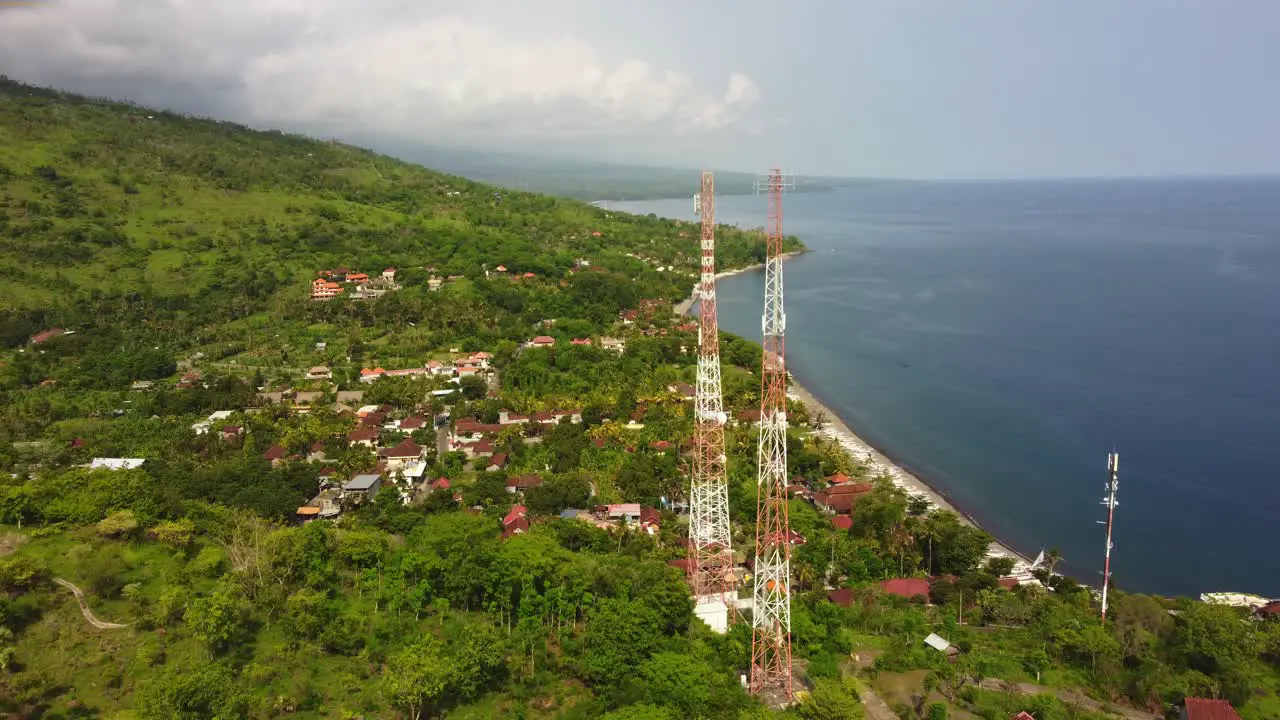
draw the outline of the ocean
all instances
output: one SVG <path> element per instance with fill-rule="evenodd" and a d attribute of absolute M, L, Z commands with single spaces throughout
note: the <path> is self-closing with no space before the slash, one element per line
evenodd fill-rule
<path fill-rule="evenodd" d="M 941 492 L 992 534 L 1028 555 L 1056 546 L 1066 558 L 1060 569 L 1089 584 L 1100 584 L 1105 538 L 1106 453 L 1121 455 L 1111 580 L 1120 589 L 1165 594 L 1237 591 L 1280 597 L 1280 193 L 1280 179 L 1179 180 L 876 183 L 829 192 L 792 194 L 785 199 L 785 231 L 801 237 L 812 251 L 786 263 L 787 364 L 794 376 L 872 445 Z M 759 341 L 763 277 L 757 272 L 722 279 L 718 286 L 721 328 Z M 765 197 L 717 197 L 719 221 L 763 227 Z M 691 199 L 610 203 L 612 209 L 693 220 Z"/>

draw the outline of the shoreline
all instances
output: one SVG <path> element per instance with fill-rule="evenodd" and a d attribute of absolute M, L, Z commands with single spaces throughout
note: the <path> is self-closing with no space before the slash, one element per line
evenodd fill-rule
<path fill-rule="evenodd" d="M 696 302 L 697 290 L 696 283 L 687 298 L 673 306 L 673 312 L 679 316 L 687 316 Z M 723 278 L 744 274 L 750 272 L 761 270 L 766 266 L 764 262 L 735 269 L 716 273 L 715 277 L 717 281 Z M 783 253 L 780 257 L 783 262 L 807 252 L 809 250 L 794 250 Z"/>
<path fill-rule="evenodd" d="M 788 372 L 789 386 L 787 390 L 787 398 L 803 403 L 811 419 L 822 413 L 826 418 L 823 427 L 810 432 L 834 441 L 854 460 L 866 466 L 870 477 L 887 476 L 894 485 L 902 489 L 910 497 L 924 497 L 932 508 L 952 512 L 967 526 L 982 529 L 980 524 L 970 515 L 960 510 L 938 490 L 900 466 L 870 443 L 858 436 L 842 418 Z M 1017 577 L 1021 583 L 1040 583 L 1031 575 L 1032 559 L 993 536 L 985 557 L 1010 557 L 1016 562 L 1010 576 Z M 696 300 L 696 284 L 688 298 L 674 306 L 673 311 L 680 316 L 688 315 Z M 716 274 L 716 280 L 762 269 L 762 263 Z M 782 255 L 783 262 L 805 251 L 791 251 Z"/>

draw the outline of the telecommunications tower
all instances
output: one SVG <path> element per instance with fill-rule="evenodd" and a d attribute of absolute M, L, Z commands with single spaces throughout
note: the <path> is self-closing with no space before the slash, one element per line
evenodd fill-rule
<path fill-rule="evenodd" d="M 1109 479 L 1106 485 L 1107 495 L 1100 503 L 1108 509 L 1106 524 L 1107 528 L 1102 590 L 1101 595 L 1101 619 L 1104 623 L 1106 618 L 1108 595 L 1111 574 L 1110 567 L 1110 558 L 1113 545 L 1112 540 L 1112 532 L 1115 508 L 1118 504 L 1116 497 L 1118 486 L 1118 453 L 1108 453 L 1108 460 Z"/>
<path fill-rule="evenodd" d="M 701 191 L 694 206 L 701 216 L 701 270 L 698 294 L 700 299 L 699 344 L 696 383 L 694 453 L 690 497 L 690 537 L 694 561 L 690 568 L 696 614 L 715 630 L 724 632 L 737 600 L 729 514 L 724 427 L 727 418 L 723 409 L 716 301 L 715 238 L 715 196 L 713 173 L 702 172 Z"/>
<path fill-rule="evenodd" d="M 764 309 L 762 321 L 763 360 L 762 364 L 761 421 L 758 450 L 758 512 L 754 570 L 752 659 L 749 688 L 753 694 L 768 694 L 788 704 L 792 698 L 791 640 L 790 631 L 790 533 L 786 490 L 787 476 L 786 439 L 786 379 L 784 343 L 785 323 L 782 263 L 782 194 L 794 186 L 776 168 L 756 188 L 768 190 L 769 220 L 767 235 L 767 257 L 764 274 Z"/>

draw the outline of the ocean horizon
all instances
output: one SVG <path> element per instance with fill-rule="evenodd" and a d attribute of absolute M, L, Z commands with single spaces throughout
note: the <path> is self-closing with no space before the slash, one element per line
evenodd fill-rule
<path fill-rule="evenodd" d="M 1280 596 L 1280 563 L 1270 550 L 1280 538 L 1280 488 L 1270 481 L 1280 467 L 1280 444 L 1272 440 L 1275 408 L 1280 407 L 1280 373 L 1273 369 L 1280 336 L 1280 178 L 890 182 L 786 197 L 784 230 L 803 239 L 811 251 L 786 262 L 787 369 L 871 445 L 933 487 L 999 539 L 1028 555 L 1057 546 L 1066 558 L 1061 569 L 1087 584 L 1100 584 L 1105 537 L 1103 497 L 1107 452 L 1119 451 L 1120 469 L 1112 564 L 1114 586 L 1132 591 L 1188 595 L 1227 590 Z M 718 292 L 721 328 L 759 341 L 762 275 L 749 272 L 720 280 Z M 718 221 L 750 227 L 765 224 L 765 197 L 724 195 L 717 199 Z M 693 220 L 691 198 L 608 203 L 615 210 Z"/>

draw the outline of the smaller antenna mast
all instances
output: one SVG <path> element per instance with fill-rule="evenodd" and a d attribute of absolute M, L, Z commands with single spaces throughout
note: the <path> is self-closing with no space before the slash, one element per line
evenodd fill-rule
<path fill-rule="evenodd" d="M 1111 574 L 1110 567 L 1110 558 L 1113 545 L 1112 540 L 1112 531 L 1114 519 L 1114 512 L 1118 502 L 1116 498 L 1118 487 L 1118 453 L 1108 453 L 1108 468 L 1110 475 L 1106 488 L 1108 495 L 1103 499 L 1101 504 L 1108 508 L 1106 542 L 1101 601 L 1101 620 L 1105 623 L 1106 617 L 1109 583 Z"/>

